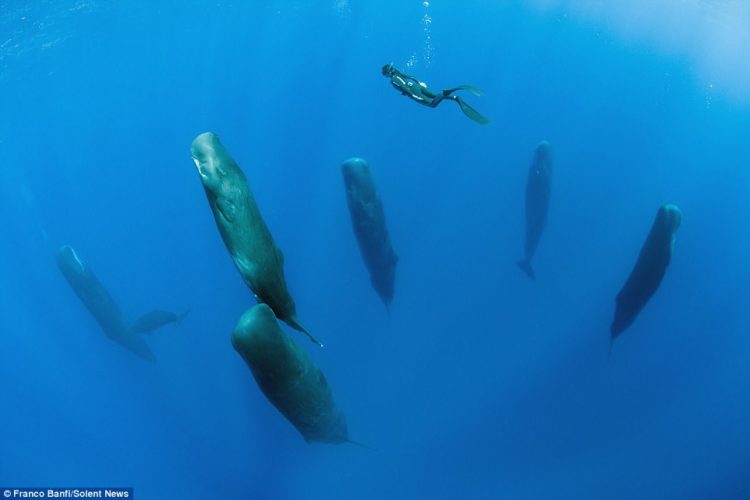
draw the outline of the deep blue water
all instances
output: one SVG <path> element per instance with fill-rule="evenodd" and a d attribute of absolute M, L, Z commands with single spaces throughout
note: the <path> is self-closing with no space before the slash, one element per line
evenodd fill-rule
<path fill-rule="evenodd" d="M 743 69 L 750 14 L 740 1 L 687 2 L 683 12 L 660 0 L 639 8 L 586 8 L 586 1 L 389 1 L 168 1 L 0 0 L 0 135 L 2 227 L 0 253 L 0 486 L 132 486 L 138 499 L 750 499 L 750 293 L 750 233 L 750 81 Z M 353 437 L 378 451 L 347 445 L 308 445 L 265 399 L 228 339 L 238 316 L 254 302 L 221 242 L 188 149 L 192 138 L 208 129 L 217 133 L 244 170 L 286 263 L 285 268 L 301 321 L 326 343 L 322 350 L 286 329 L 312 355 L 327 377 Z M 179 327 L 166 327 L 148 338 L 159 362 L 146 363 L 108 340 L 65 282 L 54 262 L 55 250 L 62 244 L 75 246 L 131 319 L 154 307 L 192 313 Z M 368 159 L 382 196 L 393 244 L 399 256 L 395 297 L 388 312 L 373 290 L 353 236 L 339 164 L 354 155 Z M 684 216 L 667 276 L 649 304 L 606 356 L 615 296 L 632 267 L 658 207 L 665 202 L 679 204 Z M 514 264 L 522 254 L 524 187 L 534 146 L 544 138 L 553 144 L 555 166 L 549 222 L 535 259 L 537 281 L 531 282 Z M 471 83 L 485 92 L 466 99 L 493 122 L 484 128 L 465 118 L 451 101 L 427 109 L 397 94 L 379 72 L 389 61 L 439 88 Z"/>

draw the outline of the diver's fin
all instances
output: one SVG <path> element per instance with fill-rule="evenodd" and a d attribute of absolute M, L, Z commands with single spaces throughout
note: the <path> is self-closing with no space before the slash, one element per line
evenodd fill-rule
<path fill-rule="evenodd" d="M 453 90 L 465 90 L 477 96 L 482 96 L 483 94 L 480 90 L 472 86 L 468 85 L 464 85 L 456 88 Z"/>
<path fill-rule="evenodd" d="M 455 100 L 460 106 L 463 113 L 471 119 L 480 124 L 485 125 L 489 123 L 489 120 L 465 102 L 464 102 L 462 98 L 458 96 L 454 96 Z"/>
<path fill-rule="evenodd" d="M 310 340 L 318 345 L 318 346 L 323 347 L 323 344 L 319 341 L 297 320 L 296 316 L 291 316 L 284 321 L 291 327 L 299 331 L 304 333 Z"/>
<path fill-rule="evenodd" d="M 460 86 L 449 89 L 443 91 L 443 95 L 446 96 L 450 95 L 455 92 L 461 90 L 465 90 L 477 96 L 481 96 L 484 94 L 480 90 L 472 86 L 464 85 L 465 86 Z"/>
<path fill-rule="evenodd" d="M 535 280 L 535 274 L 533 268 L 532 268 L 530 263 L 526 260 L 521 260 L 517 262 L 518 267 L 533 280 Z"/>
<path fill-rule="evenodd" d="M 345 442 L 349 443 L 356 446 L 372 451 L 380 451 L 377 449 L 372 447 L 356 441 L 349 439 L 348 438 Z"/>

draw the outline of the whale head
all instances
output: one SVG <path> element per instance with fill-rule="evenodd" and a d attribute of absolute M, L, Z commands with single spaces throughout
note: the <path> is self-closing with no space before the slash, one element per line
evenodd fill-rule
<path fill-rule="evenodd" d="M 217 220 L 223 225 L 230 225 L 234 223 L 238 212 L 246 201 L 249 189 L 243 172 L 232 158 L 219 140 L 217 135 L 211 132 L 207 132 L 196 137 L 191 146 L 191 154 L 214 214 L 222 218 Z"/>
<path fill-rule="evenodd" d="M 673 204 L 667 204 L 659 207 L 658 218 L 661 224 L 671 233 L 675 233 L 680 226 L 682 221 L 682 213 L 678 206 Z"/>
<path fill-rule="evenodd" d="M 86 271 L 86 265 L 80 258 L 72 247 L 64 244 L 58 251 L 57 258 L 58 265 L 65 270 L 79 274 L 84 274 Z"/>
<path fill-rule="evenodd" d="M 543 139 L 536 147 L 536 154 L 543 158 L 548 158 L 551 154 L 551 144 L 547 141 Z"/>
<path fill-rule="evenodd" d="M 341 167 L 344 180 L 347 185 L 350 185 L 367 176 L 369 176 L 369 169 L 367 163 L 363 158 L 353 157 L 344 162 Z"/>
<path fill-rule="evenodd" d="M 348 191 L 357 192 L 357 196 L 369 199 L 377 198 L 377 195 L 373 178 L 366 160 L 357 157 L 353 157 L 345 161 L 342 165 L 342 173 L 345 185 Z"/>
<path fill-rule="evenodd" d="M 60 247 L 57 253 L 56 259 L 58 267 L 67 280 L 73 284 L 78 284 L 87 282 L 92 275 L 90 270 L 87 265 L 78 255 L 71 246 L 65 245 Z"/>
<path fill-rule="evenodd" d="M 533 163 L 536 169 L 541 174 L 547 176 L 551 176 L 552 152 L 551 144 L 545 140 L 539 143 L 535 149 Z"/>
<path fill-rule="evenodd" d="M 225 151 L 223 146 L 219 140 L 217 135 L 211 132 L 206 132 L 196 137 L 191 146 L 191 156 L 201 178 L 203 184 L 207 191 L 213 192 L 215 194 L 221 187 L 225 178 L 227 177 L 227 171 L 222 165 L 222 159 L 225 155 Z"/>

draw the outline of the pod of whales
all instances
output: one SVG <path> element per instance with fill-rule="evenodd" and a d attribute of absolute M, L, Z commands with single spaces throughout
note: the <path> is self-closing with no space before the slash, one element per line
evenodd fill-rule
<path fill-rule="evenodd" d="M 528 175 L 525 204 L 526 214 L 526 231 L 524 251 L 524 258 L 518 262 L 518 266 L 531 278 L 535 279 L 535 273 L 531 263 L 546 224 L 549 205 L 551 186 L 552 168 L 551 147 L 547 141 L 542 141 L 536 148 Z"/>
<path fill-rule="evenodd" d="M 372 285 L 386 306 L 390 305 L 394 292 L 395 273 L 398 257 L 392 247 L 387 229 L 383 207 L 372 175 L 366 161 L 360 158 L 350 158 L 342 164 L 342 171 L 346 192 L 347 202 L 352 222 L 353 229 L 366 265 L 369 271 Z"/>
<path fill-rule="evenodd" d="M 206 132 L 196 137 L 191 146 L 191 154 L 203 185 L 219 232 L 240 274 L 259 302 L 267 304 L 277 317 L 293 328 L 305 333 L 313 342 L 320 344 L 297 320 L 295 304 L 288 290 L 283 269 L 284 260 L 282 252 L 275 244 L 271 234 L 262 217 L 243 172 L 213 132 Z"/>
<path fill-rule="evenodd" d="M 668 204 L 660 207 L 648 236 L 641 250 L 635 265 L 625 284 L 616 297 L 616 308 L 614 318 L 610 329 L 612 341 L 631 325 L 639 313 L 647 303 L 660 285 L 672 256 L 676 232 L 681 223 L 682 217 L 681 210 L 675 205 Z"/>
<path fill-rule="evenodd" d="M 62 246 L 58 251 L 56 258 L 57 264 L 63 275 L 73 290 L 99 324 L 106 336 L 128 350 L 147 360 L 154 361 L 155 357 L 143 337 L 138 333 L 148 333 L 170 322 L 176 322 L 181 318 L 174 314 L 162 311 L 153 311 L 136 320 L 132 325 L 128 324 L 122 314 L 118 305 L 87 264 L 80 258 L 71 246 Z"/>
<path fill-rule="evenodd" d="M 242 315 L 233 331 L 231 340 L 234 348 L 242 357 L 250 369 L 259 387 L 267 398 L 301 434 L 307 442 L 343 443 L 349 441 L 345 417 L 337 407 L 325 376 L 300 346 L 281 330 L 271 308 L 264 304 L 256 304 Z"/>

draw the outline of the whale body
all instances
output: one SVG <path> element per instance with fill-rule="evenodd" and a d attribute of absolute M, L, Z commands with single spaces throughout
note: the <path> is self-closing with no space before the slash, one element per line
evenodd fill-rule
<path fill-rule="evenodd" d="M 542 141 L 536 148 L 529 171 L 526 189 L 525 207 L 526 213 L 526 231 L 524 249 L 524 257 L 518 263 L 519 268 L 525 272 L 532 280 L 536 277 L 531 263 L 546 225 L 549 206 L 551 188 L 552 168 L 551 145 L 546 141 Z"/>
<path fill-rule="evenodd" d="M 119 307 L 110 294 L 87 264 L 80 258 L 71 246 L 62 246 L 58 251 L 56 259 L 59 268 L 72 289 L 100 326 L 108 338 L 144 359 L 154 361 L 155 357 L 143 338 L 134 331 L 124 318 Z"/>
<path fill-rule="evenodd" d="M 367 162 L 360 158 L 350 158 L 342 164 L 342 171 L 346 192 L 347 203 L 351 217 L 352 225 L 361 253 L 369 272 L 372 285 L 387 307 L 391 304 L 394 292 L 395 274 L 398 257 L 393 249 L 386 224 L 383 206 Z"/>
<path fill-rule="evenodd" d="M 232 345 L 245 361 L 260 389 L 266 397 L 300 433 L 307 442 L 322 442 L 336 444 L 349 441 L 346 419 L 335 403 L 325 376 L 308 355 L 295 341 L 282 331 L 271 308 L 264 304 L 256 304 L 242 315 L 232 333 Z"/>
<path fill-rule="evenodd" d="M 191 154 L 202 183 L 219 232 L 238 271 L 259 302 L 267 304 L 277 317 L 293 328 L 307 334 L 314 342 L 319 343 L 297 319 L 295 303 L 288 289 L 284 274 L 284 259 L 281 250 L 277 247 L 256 203 L 245 175 L 215 134 L 210 131 L 196 137 L 191 146 Z"/>
<path fill-rule="evenodd" d="M 626 282 L 616 297 L 616 306 L 614 318 L 610 328 L 611 340 L 618 336 L 632 324 L 637 316 L 653 295 L 660 285 L 672 258 L 675 237 L 682 220 L 682 215 L 680 210 L 676 205 L 668 204 L 660 207 L 648 236 L 643 245 L 635 265 Z"/>

